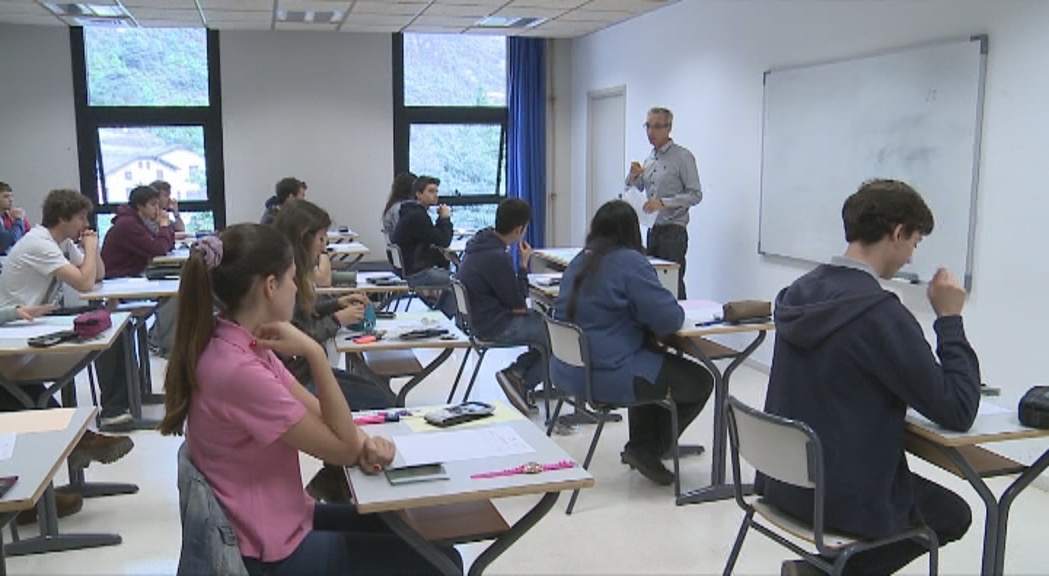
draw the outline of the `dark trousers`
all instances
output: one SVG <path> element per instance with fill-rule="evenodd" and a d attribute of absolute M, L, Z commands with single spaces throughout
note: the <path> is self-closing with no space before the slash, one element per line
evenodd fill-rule
<path fill-rule="evenodd" d="M 971 523 L 971 511 L 966 501 L 950 490 L 912 473 L 912 488 L 915 504 L 926 525 L 934 531 L 941 546 L 961 539 L 967 531 Z M 844 574 L 851 576 L 858 575 L 882 575 L 894 573 L 927 552 L 927 546 L 914 541 L 904 541 L 856 554 L 846 565 Z"/>
<path fill-rule="evenodd" d="M 367 378 L 341 369 L 333 369 L 336 380 L 351 410 L 379 410 L 396 406 L 396 396 L 389 391 Z M 316 385 L 310 374 L 308 378 L 300 378 L 300 382 L 313 394 L 317 395 Z"/>
<path fill-rule="evenodd" d="M 316 503 L 314 517 L 314 528 L 290 556 L 278 562 L 262 562 L 257 559 L 244 557 L 245 566 L 251 576 L 271 576 L 337 574 L 343 575 L 410 574 L 434 574 L 437 570 L 408 544 L 393 533 L 380 518 L 374 515 L 359 515 L 353 505 Z M 444 551 L 452 561 L 461 567 L 462 559 L 454 548 L 448 547 Z"/>
<path fill-rule="evenodd" d="M 680 225 L 668 224 L 654 226 L 648 230 L 647 241 L 648 254 L 654 257 L 678 263 L 680 267 L 678 281 L 678 299 L 682 300 L 686 299 L 686 293 L 684 280 L 686 267 L 686 254 L 688 246 L 688 238 L 687 227 Z"/>
<path fill-rule="evenodd" d="M 127 345 L 126 338 L 129 334 L 125 333 L 116 339 L 111 347 L 99 355 L 94 362 L 100 391 L 101 416 L 104 418 L 116 416 L 129 410 L 128 387 L 128 375 L 125 353 Z M 141 361 L 149 361 L 147 356 Z M 128 326 L 125 331 L 131 330 Z"/>
<path fill-rule="evenodd" d="M 671 431 L 671 415 L 664 407 L 652 404 L 628 408 L 629 432 L 628 449 L 643 453 L 653 454 L 660 457 L 670 449 L 673 443 L 700 413 L 711 394 L 714 384 L 713 377 L 706 368 L 676 355 L 667 354 L 654 384 L 637 377 L 634 383 L 636 400 L 659 400 L 667 397 L 668 391 L 677 408 L 678 430 Z"/>

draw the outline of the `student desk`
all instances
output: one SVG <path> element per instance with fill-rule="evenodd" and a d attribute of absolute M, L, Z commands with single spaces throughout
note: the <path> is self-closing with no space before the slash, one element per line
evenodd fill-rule
<path fill-rule="evenodd" d="M 127 278 L 107 279 L 97 284 L 90 292 L 83 293 L 79 296 L 84 300 L 143 301 L 151 301 L 177 296 L 180 283 L 179 279 L 150 280 L 143 278 Z M 143 306 L 134 306 L 140 310 L 145 309 L 145 314 L 134 314 L 131 320 L 136 339 L 138 384 L 141 391 L 134 397 L 130 397 L 132 415 L 136 420 L 136 428 L 154 428 L 156 423 L 141 421 L 141 409 L 143 403 L 155 404 L 163 401 L 163 396 L 152 392 L 152 378 L 149 355 L 148 333 L 146 327 L 146 321 L 155 311 L 157 303 L 150 302 Z"/>
<path fill-rule="evenodd" d="M 371 272 L 357 271 L 356 276 L 356 281 L 354 285 L 335 285 L 328 287 L 317 287 L 317 294 L 339 296 L 356 292 L 360 292 L 368 294 L 382 294 L 387 296 L 386 300 L 376 308 L 383 309 L 388 301 L 396 296 L 410 293 L 409 285 L 392 272 Z M 401 281 L 396 284 L 379 285 L 371 281 L 381 279 L 396 279 Z"/>
<path fill-rule="evenodd" d="M 499 534 L 471 565 L 468 572 L 472 576 L 479 576 L 500 555 L 537 523 L 555 504 L 560 492 L 593 486 L 593 477 L 580 467 L 530 474 L 521 474 L 483 479 L 470 479 L 473 473 L 496 471 L 519 466 L 527 462 L 552 463 L 571 458 L 536 425 L 522 416 L 494 423 L 452 427 L 447 430 L 478 429 L 489 426 L 510 426 L 534 449 L 534 453 L 490 457 L 444 463 L 450 479 L 391 486 L 383 474 L 367 475 L 355 467 L 346 470 L 354 502 L 361 514 L 378 513 L 393 531 L 410 544 L 443 574 L 459 574 L 457 567 L 437 549 L 435 545 L 407 521 L 405 517 L 430 507 L 472 503 L 486 504 L 490 499 L 531 494 L 542 495 L 538 503 L 516 523 Z M 413 434 L 411 427 L 403 421 L 363 427 L 369 434 L 388 437 Z M 465 535 L 452 539 L 444 539 L 444 543 L 466 542 L 492 538 L 493 534 Z M 455 518 L 455 523 L 466 524 L 465 518 Z"/>
<path fill-rule="evenodd" d="M 347 267 L 351 269 L 366 255 L 370 253 L 369 248 L 360 242 L 353 241 L 344 243 L 334 244 L 327 245 L 327 252 L 331 260 L 344 262 Z"/>
<path fill-rule="evenodd" d="M 547 249 L 538 249 L 534 251 L 531 261 L 531 267 L 536 273 L 551 272 L 563 272 L 582 249 L 578 248 L 551 248 Z M 673 293 L 677 294 L 680 265 L 676 263 L 652 257 L 648 258 L 653 265 L 662 284 Z"/>
<path fill-rule="evenodd" d="M 982 405 L 974 424 L 968 432 L 956 432 L 943 429 L 912 411 L 908 413 L 906 421 L 907 451 L 967 480 L 985 503 L 986 515 L 981 574 L 988 576 L 997 576 L 1004 573 L 1007 528 L 1010 508 L 1017 496 L 1049 466 L 1049 447 L 1028 467 L 979 447 L 978 445 L 1019 439 L 1042 438 L 1049 436 L 1049 431 L 1024 427 L 1019 422 L 1015 409 L 1006 410 Z M 982 478 L 1021 473 L 997 500 Z"/>
<path fill-rule="evenodd" d="M 336 244 L 347 243 L 356 241 L 359 235 L 352 230 L 348 229 L 344 231 L 340 230 L 329 230 L 327 233 L 327 244 Z"/>
<path fill-rule="evenodd" d="M 457 267 L 461 264 L 462 255 L 464 254 L 468 241 L 472 238 L 472 234 L 467 235 L 455 235 L 448 247 L 439 248 L 444 256 L 453 264 Z"/>
<path fill-rule="evenodd" d="M 56 392 L 61 392 L 63 404 L 67 407 L 77 406 L 73 378 L 101 353 L 111 347 L 116 338 L 120 336 L 128 322 L 129 314 L 125 312 L 112 313 L 113 325 L 97 337 L 84 342 L 68 342 L 46 348 L 32 348 L 26 342 L 29 332 L 43 333 L 72 329 L 74 316 L 47 316 L 36 319 L 33 323 L 19 321 L 0 326 L 0 385 L 10 392 L 29 409 L 37 410 L 45 408 L 51 396 Z M 136 493 L 139 487 L 132 484 L 85 483 L 84 469 L 69 467 L 70 489 L 86 497 Z M 22 389 L 23 385 L 52 383 L 39 398 L 32 398 Z M 125 357 L 130 367 L 131 357 L 129 348 Z"/>
<path fill-rule="evenodd" d="M 188 261 L 190 254 L 190 249 L 187 247 L 183 247 L 174 249 L 166 255 L 154 257 L 151 262 L 155 264 L 172 264 L 181 265 Z"/>
<path fill-rule="evenodd" d="M 4 557 L 120 544 L 122 540 L 118 534 L 60 534 L 58 528 L 57 511 L 52 480 L 62 462 L 66 460 L 84 433 L 96 410 L 93 406 L 73 408 L 60 408 L 39 412 L 30 420 L 24 412 L 0 413 L 0 432 L 17 432 L 12 458 L 0 461 L 0 476 L 18 476 L 18 480 L 0 501 L 0 530 L 12 521 L 19 511 L 38 507 L 39 536 L 15 540 L 0 547 L 0 575 L 7 574 Z M 46 424 L 42 422 L 45 412 L 49 418 Z"/>
<path fill-rule="evenodd" d="M 378 382 L 387 382 L 386 377 L 380 375 L 371 368 L 366 360 L 365 355 L 370 353 L 403 352 L 421 348 L 436 349 L 442 351 L 435 359 L 417 371 L 413 370 L 411 378 L 397 393 L 397 406 L 404 406 L 407 394 L 424 379 L 449 358 L 455 349 L 465 349 L 471 346 L 468 337 L 457 328 L 453 322 L 440 313 L 431 311 L 422 313 L 399 312 L 395 319 L 381 319 L 377 321 L 376 331 L 386 331 L 383 338 L 371 344 L 354 344 L 353 339 L 357 334 L 345 329 L 341 330 L 336 336 L 336 351 L 346 354 L 346 369 L 350 370 L 351 356 L 356 356 L 358 366 L 371 372 L 370 376 Z M 454 335 L 455 339 L 443 339 L 439 337 L 415 340 L 400 340 L 399 334 L 420 328 L 440 328 L 448 330 L 449 334 Z"/>

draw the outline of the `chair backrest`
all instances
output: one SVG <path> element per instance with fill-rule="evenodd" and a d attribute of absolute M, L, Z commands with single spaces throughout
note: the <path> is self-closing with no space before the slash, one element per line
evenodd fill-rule
<path fill-rule="evenodd" d="M 470 318 L 470 309 L 467 291 L 461 280 L 453 276 L 450 281 L 457 309 L 455 320 L 458 328 L 468 336 L 472 337 Z"/>
<path fill-rule="evenodd" d="M 389 261 L 398 274 L 403 274 L 403 257 L 400 249 L 398 245 L 390 243 L 386 247 L 386 252 Z"/>
<path fill-rule="evenodd" d="M 815 489 L 822 480 L 822 450 L 819 440 L 814 431 L 803 423 L 767 414 L 749 407 L 730 395 L 728 400 L 727 413 L 731 447 L 735 461 L 737 455 L 752 465 L 756 470 L 769 477 L 798 487 Z"/>
<path fill-rule="evenodd" d="M 543 316 L 547 331 L 551 359 L 556 359 L 570 366 L 582 369 L 584 382 L 585 400 L 592 405 L 594 404 L 594 392 L 588 341 L 584 332 L 577 325 L 557 320 L 549 316 Z M 557 388 L 557 381 L 551 383 Z M 554 380 L 552 374 L 550 380 Z"/>

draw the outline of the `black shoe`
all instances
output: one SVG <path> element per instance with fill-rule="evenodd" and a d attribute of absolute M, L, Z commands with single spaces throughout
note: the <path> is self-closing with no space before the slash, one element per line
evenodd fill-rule
<path fill-rule="evenodd" d="M 781 576 L 825 576 L 825 573 L 817 567 L 803 560 L 796 560 L 792 561 L 784 561 L 781 566 Z"/>
<path fill-rule="evenodd" d="M 341 467 L 325 464 L 310 481 L 305 489 L 308 494 L 316 500 L 331 503 L 350 502 L 351 496 L 344 471 Z"/>
<path fill-rule="evenodd" d="M 497 381 L 507 398 L 514 407 L 524 415 L 528 415 L 529 407 L 525 398 L 527 394 L 525 388 L 525 384 L 522 378 L 518 375 L 511 368 L 507 368 L 495 374 Z"/>
<path fill-rule="evenodd" d="M 634 450 L 627 448 L 621 454 L 621 462 L 628 465 L 656 484 L 663 486 L 668 486 L 674 483 L 674 474 L 665 467 L 659 458 L 653 455 L 646 455 Z"/>

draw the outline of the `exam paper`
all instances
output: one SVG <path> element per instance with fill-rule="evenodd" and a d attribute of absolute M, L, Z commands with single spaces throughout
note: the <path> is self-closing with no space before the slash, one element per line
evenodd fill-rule
<path fill-rule="evenodd" d="M 433 463 L 441 463 L 531 453 L 535 451 L 514 429 L 508 426 L 494 426 L 481 429 L 447 431 L 404 435 L 391 437 L 397 448 L 397 456 L 394 467 L 410 466 Z"/>
<path fill-rule="evenodd" d="M 0 461 L 6 460 L 10 459 L 13 454 L 16 440 L 16 434 L 12 432 L 13 433 L 0 433 Z"/>

